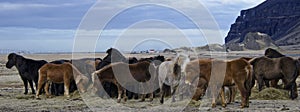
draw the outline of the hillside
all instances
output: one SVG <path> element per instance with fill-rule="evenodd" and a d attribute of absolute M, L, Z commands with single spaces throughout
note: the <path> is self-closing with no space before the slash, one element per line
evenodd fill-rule
<path fill-rule="evenodd" d="M 250 32 L 258 32 L 266 34 L 270 36 L 277 46 L 281 46 L 294 45 L 300 44 L 300 0 L 267 0 L 256 7 L 241 11 L 240 16 L 237 17 L 236 21 L 232 24 L 227 36 L 225 40 L 226 45 L 234 43 L 238 44 L 239 43 L 243 42 L 246 36 Z"/>

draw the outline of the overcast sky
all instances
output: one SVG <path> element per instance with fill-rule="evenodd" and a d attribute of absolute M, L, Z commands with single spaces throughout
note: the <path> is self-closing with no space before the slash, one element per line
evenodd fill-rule
<path fill-rule="evenodd" d="M 64 51 L 68 52 L 72 51 L 75 34 L 83 19 L 92 6 L 98 11 L 94 15 L 93 21 L 97 21 L 95 24 L 100 21 L 104 21 L 105 15 L 115 15 L 107 25 L 102 33 L 103 38 L 97 40 L 96 51 L 102 51 L 110 47 L 116 46 L 124 50 L 133 49 L 137 50 L 150 49 L 159 49 L 186 46 L 199 46 L 207 44 L 207 40 L 212 43 L 216 43 L 223 44 L 226 35 L 231 25 L 239 14 L 241 10 L 253 7 L 263 2 L 265 0 L 201 0 L 197 3 L 193 3 L 189 0 L 181 1 L 179 5 L 171 0 L 159 0 L 163 3 L 171 4 L 186 10 L 189 14 L 194 14 L 192 18 L 182 16 L 182 11 L 173 10 L 171 6 L 167 8 L 161 6 L 149 5 L 130 7 L 134 2 L 139 0 L 131 0 L 130 2 L 122 0 L 122 3 L 116 2 L 117 0 L 113 2 L 105 0 L 98 2 L 95 6 L 96 0 L 10 0 L 0 0 L 0 49 L 12 49 L 25 50 L 33 52 L 60 52 Z M 209 28 L 212 20 L 207 20 L 201 9 L 196 4 L 202 4 L 209 12 L 215 20 L 220 29 Z M 190 19 L 199 18 L 207 25 L 200 26 L 202 31 L 210 33 L 204 36 L 203 34 L 195 32 L 196 27 Z M 116 8 L 129 6 L 121 12 L 113 14 Z M 215 39 L 213 35 L 219 32 L 222 36 L 222 39 Z M 102 29 L 96 29 L 93 33 L 97 34 Z M 180 29 L 180 31 L 176 31 L 173 29 Z"/>

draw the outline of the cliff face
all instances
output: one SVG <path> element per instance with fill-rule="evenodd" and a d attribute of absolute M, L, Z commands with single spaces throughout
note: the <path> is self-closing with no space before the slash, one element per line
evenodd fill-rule
<path fill-rule="evenodd" d="M 238 43 L 230 42 L 232 43 L 227 43 L 227 45 L 226 47 L 233 51 L 237 51 L 250 50 L 260 50 L 268 48 L 277 48 L 277 47 L 274 42 L 269 35 L 258 32 L 249 32 L 251 33 L 247 33 L 244 40 L 242 42 Z"/>
<path fill-rule="evenodd" d="M 259 5 L 253 8 L 246 10 L 242 10 L 240 16 L 238 16 L 234 24 L 232 24 L 229 33 L 225 39 L 226 45 L 234 43 L 239 43 L 243 42 L 247 33 L 252 32 L 260 32 L 269 35 L 276 45 L 281 45 L 279 46 L 288 45 L 294 45 L 300 43 L 300 0 L 267 0 Z"/>

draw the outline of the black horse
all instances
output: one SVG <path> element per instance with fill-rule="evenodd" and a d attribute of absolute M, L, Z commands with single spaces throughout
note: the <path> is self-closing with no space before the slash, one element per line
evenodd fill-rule
<path fill-rule="evenodd" d="M 8 63 L 7 61 L 6 66 L 9 70 L 10 69 L 14 66 L 16 67 L 22 80 L 24 84 L 25 90 L 24 94 L 27 94 L 28 92 L 28 83 L 29 83 L 32 90 L 32 94 L 35 94 L 35 90 L 33 85 L 33 81 L 34 81 L 36 88 L 38 84 L 38 72 L 39 68 L 43 66 L 43 65 L 47 63 L 47 61 L 43 60 L 34 60 L 25 58 L 22 56 L 15 53 L 10 53 L 8 56 Z"/>

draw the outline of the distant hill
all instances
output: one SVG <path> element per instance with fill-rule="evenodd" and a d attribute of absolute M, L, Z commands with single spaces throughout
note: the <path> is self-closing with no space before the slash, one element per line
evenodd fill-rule
<path fill-rule="evenodd" d="M 245 35 L 245 39 L 241 42 L 233 41 L 228 42 L 226 46 L 228 48 L 231 50 L 235 51 L 250 50 L 260 50 L 268 48 L 277 48 L 277 47 L 274 42 L 269 35 L 258 32 L 250 32 Z"/>
<path fill-rule="evenodd" d="M 197 47 L 183 47 L 177 48 L 170 50 L 171 49 L 166 49 L 165 48 L 164 53 L 173 53 L 178 52 L 176 53 L 183 52 L 194 52 L 209 51 L 216 51 L 225 52 L 225 49 L 223 45 L 217 44 L 208 44 L 208 45 Z"/>
<path fill-rule="evenodd" d="M 241 11 L 240 16 L 237 17 L 236 21 L 232 24 L 229 32 L 225 39 L 226 46 L 233 43 L 240 44 L 245 40 L 246 36 L 249 32 L 258 32 L 269 35 L 274 42 L 275 45 L 280 46 L 295 45 L 300 44 L 300 0 L 267 0 L 256 7 Z"/>

